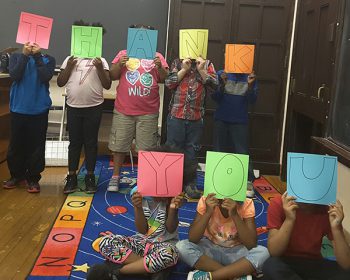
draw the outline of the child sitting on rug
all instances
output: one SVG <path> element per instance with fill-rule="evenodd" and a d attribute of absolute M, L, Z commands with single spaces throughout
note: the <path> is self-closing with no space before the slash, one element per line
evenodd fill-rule
<path fill-rule="evenodd" d="M 207 197 L 203 197 L 199 200 L 197 208 L 197 214 L 189 232 L 189 239 L 178 242 L 176 246 L 179 251 L 181 260 L 198 270 L 190 272 L 187 279 L 203 280 L 218 279 L 252 279 L 250 274 L 261 271 L 263 262 L 269 257 L 267 249 L 262 246 L 257 246 L 257 236 L 255 222 L 255 207 L 252 199 L 246 199 L 242 204 L 233 200 L 228 198 L 218 200 L 212 192 Z"/>
<path fill-rule="evenodd" d="M 350 248 L 345 239 L 342 224 L 344 216 L 343 207 L 339 201 L 335 204 L 330 206 L 322 205 L 299 203 L 295 203 L 295 197 L 284 194 L 271 200 L 268 210 L 268 227 L 269 231 L 268 244 L 268 248 L 271 256 L 265 263 L 263 267 L 264 278 L 271 280 L 289 279 L 293 280 L 312 279 L 324 279 L 331 280 L 350 279 Z M 328 260 L 322 258 L 321 252 L 322 240 L 326 234 L 333 242 L 336 262 Z"/>
<path fill-rule="evenodd" d="M 135 221 L 135 225 L 138 232 L 136 235 L 130 236 L 115 235 L 108 233 L 94 242 L 93 247 L 109 261 L 107 263 L 94 266 L 89 271 L 87 280 L 102 279 L 103 275 L 107 275 L 105 279 L 115 279 L 119 274 L 123 275 L 138 274 L 148 274 L 153 279 L 167 279 L 170 272 L 169 268 L 175 265 L 178 259 L 178 252 L 175 245 L 178 240 L 178 209 L 182 206 L 183 194 L 172 198 L 144 197 L 136 190 L 132 195 L 132 203 L 134 207 Z M 190 162 L 184 162 L 183 182 L 184 186 L 195 178 L 197 165 Z M 158 152 L 176 152 L 171 148 L 166 146 L 155 150 Z"/>

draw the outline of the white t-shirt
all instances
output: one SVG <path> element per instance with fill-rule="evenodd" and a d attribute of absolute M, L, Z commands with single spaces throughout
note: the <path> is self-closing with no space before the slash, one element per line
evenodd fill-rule
<path fill-rule="evenodd" d="M 93 59 L 83 58 L 77 58 L 77 63 L 72 71 L 69 79 L 66 85 L 67 100 L 67 104 L 72 107 L 80 108 L 97 106 L 104 102 L 103 93 L 103 87 L 100 80 L 98 76 L 97 70 L 92 63 Z M 103 58 L 101 58 L 104 70 L 109 70 L 108 62 Z M 67 65 L 68 60 L 70 57 L 69 55 L 64 61 L 60 69 L 65 69 Z"/>

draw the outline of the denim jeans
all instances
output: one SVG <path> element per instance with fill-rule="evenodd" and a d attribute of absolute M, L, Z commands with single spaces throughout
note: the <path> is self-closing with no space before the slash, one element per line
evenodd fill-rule
<path fill-rule="evenodd" d="M 191 121 L 192 120 L 179 119 L 169 115 L 167 118 L 167 139 L 166 144 L 171 146 L 175 146 L 183 150 L 187 159 L 190 160 L 197 161 L 196 154 L 200 149 L 201 145 L 200 144 L 203 128 L 203 120 Z"/>
<path fill-rule="evenodd" d="M 188 240 L 182 240 L 177 243 L 176 246 L 179 251 L 181 260 L 190 266 L 193 267 L 202 255 L 205 255 L 225 266 L 233 263 L 244 257 L 253 265 L 257 272 L 261 272 L 263 264 L 269 257 L 268 249 L 259 245 L 256 247 L 249 250 L 244 246 L 240 245 L 233 247 L 223 247 L 215 244 L 206 238 L 202 238 L 197 244 L 193 243 Z"/>
<path fill-rule="evenodd" d="M 244 154 L 249 155 L 248 138 L 248 124 L 238 124 L 230 123 L 218 120 L 215 120 L 214 131 L 214 151 L 219 152 L 233 153 L 240 154 Z M 254 181 L 255 177 L 254 176 L 251 160 L 249 160 L 248 177 L 248 181 Z"/>

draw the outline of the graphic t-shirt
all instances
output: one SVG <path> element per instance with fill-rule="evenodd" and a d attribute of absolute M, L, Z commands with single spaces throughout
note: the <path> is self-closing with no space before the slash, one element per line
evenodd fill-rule
<path fill-rule="evenodd" d="M 163 242 L 171 240 L 178 240 L 178 227 L 173 233 L 169 233 L 166 228 L 167 206 L 166 202 L 158 202 L 151 199 L 147 199 L 143 198 L 143 211 L 148 223 L 149 229 L 147 234 L 145 238 L 150 242 Z"/>
<path fill-rule="evenodd" d="M 230 217 L 225 218 L 222 214 L 219 207 L 215 207 L 215 208 L 204 233 L 204 236 L 211 240 L 213 243 L 223 247 L 233 247 L 241 244 L 238 234 L 236 226 L 232 218 Z M 246 199 L 244 203 L 238 207 L 238 213 L 240 217 L 244 219 L 249 218 L 255 217 L 255 209 L 254 204 L 252 199 Z M 197 212 L 202 215 L 204 215 L 206 211 L 206 202 L 205 204 L 206 197 L 202 197 L 199 201 L 197 207 Z"/>
<path fill-rule="evenodd" d="M 117 111 L 125 115 L 135 115 L 158 114 L 160 102 L 159 95 L 159 87 L 158 83 L 160 79 L 159 73 L 153 61 L 153 60 L 130 58 L 121 70 L 121 74 L 118 86 L 117 87 L 117 96 L 115 102 L 115 107 Z M 126 50 L 122 50 L 117 55 L 112 62 L 114 64 L 118 63 L 121 57 L 127 54 Z M 157 52 L 156 54 L 160 59 L 163 68 L 168 68 L 168 65 L 163 56 Z"/>
<path fill-rule="evenodd" d="M 333 238 L 330 226 L 327 210 L 327 206 L 319 206 L 319 211 L 312 213 L 308 213 L 298 208 L 296 212 L 296 218 L 290 239 L 288 246 L 283 255 L 286 256 L 313 258 L 321 258 L 321 252 L 322 240 L 324 236 L 328 236 L 328 238 L 332 240 Z M 267 229 L 279 229 L 282 225 L 285 219 L 285 216 L 281 196 L 278 196 L 270 201 L 270 204 L 268 208 L 268 218 Z"/>
<path fill-rule="evenodd" d="M 66 85 L 67 100 L 67 104 L 72 107 L 80 108 L 97 106 L 104 102 L 103 93 L 103 87 L 99 78 L 96 67 L 92 63 L 93 59 L 81 58 L 77 58 L 77 63 L 72 71 L 69 79 Z M 109 70 L 108 62 L 103 58 L 101 58 L 104 70 Z M 67 65 L 68 60 L 70 57 L 69 55 L 64 61 L 60 69 L 65 69 Z"/>

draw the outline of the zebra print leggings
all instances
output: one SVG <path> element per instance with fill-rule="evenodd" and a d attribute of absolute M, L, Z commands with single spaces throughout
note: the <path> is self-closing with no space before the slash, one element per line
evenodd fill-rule
<path fill-rule="evenodd" d="M 136 254 L 144 258 L 144 266 L 147 272 L 152 273 L 158 272 L 167 268 L 173 266 L 177 263 L 179 255 L 177 248 L 174 244 L 167 242 L 159 242 L 151 243 L 140 236 L 133 236 L 129 237 L 118 235 L 107 235 L 102 238 L 99 244 L 100 253 L 107 259 L 112 262 L 120 264 L 124 262 L 131 253 Z"/>

